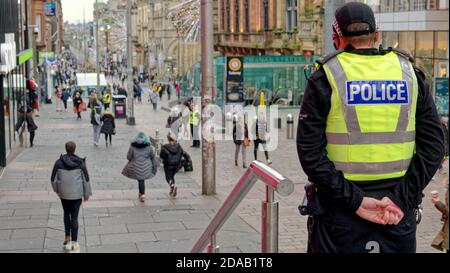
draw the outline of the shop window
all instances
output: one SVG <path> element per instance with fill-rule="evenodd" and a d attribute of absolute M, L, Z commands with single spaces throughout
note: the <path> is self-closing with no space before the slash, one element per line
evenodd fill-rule
<path fill-rule="evenodd" d="M 398 37 L 398 32 L 383 32 L 382 35 L 382 47 L 386 49 L 390 47 L 395 48 L 397 48 L 399 44 Z"/>
<path fill-rule="evenodd" d="M 433 58 L 433 32 L 416 32 L 416 56 L 418 57 L 422 57 Z"/>
<path fill-rule="evenodd" d="M 415 49 L 415 43 L 416 45 L 415 38 L 415 32 L 399 32 L 399 48 L 407 51 L 413 56 L 416 54 Z"/>
<path fill-rule="evenodd" d="M 448 44 L 449 46 L 449 33 L 447 32 L 435 32 L 434 52 L 434 57 L 440 59 L 448 59 L 449 57 Z"/>

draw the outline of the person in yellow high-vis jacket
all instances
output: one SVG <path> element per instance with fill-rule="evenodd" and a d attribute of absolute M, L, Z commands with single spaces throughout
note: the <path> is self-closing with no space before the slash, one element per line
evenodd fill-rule
<path fill-rule="evenodd" d="M 308 203 L 307 207 L 309 235 L 308 252 L 381 252 L 416 252 L 416 208 L 420 205 L 423 191 L 439 167 L 439 161 L 444 152 L 443 133 L 440 127 L 436 109 L 423 73 L 413 65 L 414 59 L 406 52 L 396 49 L 376 49 L 375 45 L 380 37 L 373 12 L 366 4 L 353 2 L 344 5 L 336 11 L 333 26 L 333 41 L 337 51 L 319 59 L 317 69 L 308 80 L 300 113 L 297 137 L 297 148 L 301 165 L 311 183 L 306 187 Z"/>
<path fill-rule="evenodd" d="M 192 101 L 189 105 L 189 111 L 190 109 L 189 116 L 189 122 L 191 131 L 191 135 L 193 139 L 193 145 L 190 147 L 196 148 L 200 148 L 200 140 L 199 131 L 200 119 L 200 115 L 193 102 Z"/>

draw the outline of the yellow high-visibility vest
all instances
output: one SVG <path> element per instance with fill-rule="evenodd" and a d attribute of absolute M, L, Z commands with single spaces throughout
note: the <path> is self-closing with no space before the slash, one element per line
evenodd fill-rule
<path fill-rule="evenodd" d="M 199 125 L 198 111 L 191 111 L 189 114 L 189 124 L 193 124 L 195 126 Z"/>
<path fill-rule="evenodd" d="M 370 181 L 401 177 L 405 175 L 415 151 L 415 120 L 418 92 L 418 83 L 413 67 L 409 59 L 403 54 L 392 51 L 384 55 L 361 55 L 345 52 L 340 53 L 323 63 L 324 69 L 332 90 L 331 101 L 331 108 L 327 118 L 327 125 L 326 129 L 328 158 L 333 162 L 337 170 L 342 170 L 345 178 L 352 181 Z"/>
<path fill-rule="evenodd" d="M 111 101 L 111 97 L 109 93 L 106 93 L 103 97 L 103 103 L 110 103 Z"/>

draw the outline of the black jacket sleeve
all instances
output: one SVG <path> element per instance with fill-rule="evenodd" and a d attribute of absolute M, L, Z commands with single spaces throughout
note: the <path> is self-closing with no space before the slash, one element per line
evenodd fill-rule
<path fill-rule="evenodd" d="M 84 174 L 86 181 L 89 182 L 90 180 L 86 164 L 86 158 L 84 158 L 83 161 L 82 170 Z"/>
<path fill-rule="evenodd" d="M 54 165 L 51 176 L 51 182 L 54 182 L 56 177 L 57 171 L 59 167 L 60 160 L 57 160 Z"/>
<path fill-rule="evenodd" d="M 329 203 L 337 205 L 354 212 L 358 209 L 364 196 L 363 190 L 345 179 L 342 172 L 336 170 L 334 164 L 327 156 L 326 148 L 327 142 L 325 130 L 326 130 L 327 117 L 331 107 L 331 88 L 326 78 L 324 70 L 320 69 L 309 78 L 300 112 L 298 125 L 297 138 L 297 149 L 299 158 L 303 169 L 307 175 L 309 180 L 314 183 L 319 195 L 327 200 Z"/>
<path fill-rule="evenodd" d="M 416 68 L 416 74 L 418 81 L 419 89 L 416 116 L 416 150 L 406 174 L 399 184 L 393 188 L 392 192 L 387 196 L 405 211 L 416 207 L 422 202 L 422 192 L 428 184 L 438 169 L 445 152 L 444 141 L 444 133 L 440 124 L 435 104 L 431 95 L 429 86 L 425 81 L 425 75 Z"/>

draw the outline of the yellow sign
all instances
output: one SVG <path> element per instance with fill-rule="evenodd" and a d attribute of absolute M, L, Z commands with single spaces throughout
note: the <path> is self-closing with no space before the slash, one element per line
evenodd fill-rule
<path fill-rule="evenodd" d="M 240 71 L 242 66 L 242 63 L 240 59 L 236 58 L 233 58 L 229 60 L 228 65 L 230 70 L 234 72 Z"/>

